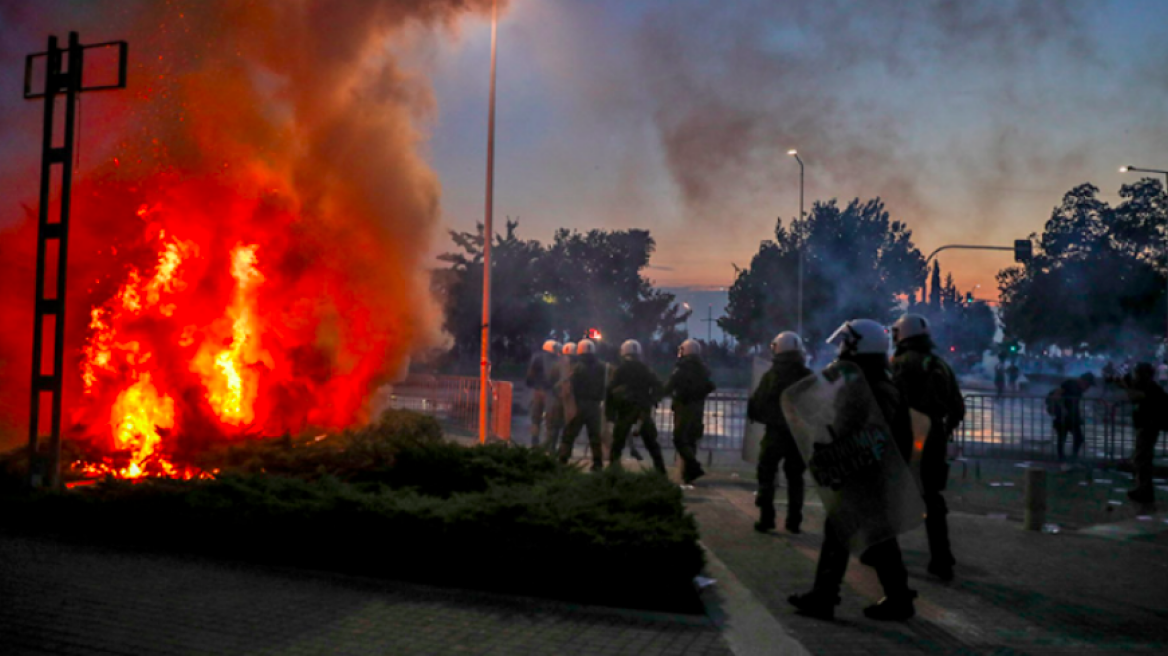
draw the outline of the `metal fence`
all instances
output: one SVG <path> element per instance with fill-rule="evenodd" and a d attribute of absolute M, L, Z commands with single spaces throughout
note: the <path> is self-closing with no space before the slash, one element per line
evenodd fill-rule
<path fill-rule="evenodd" d="M 394 385 L 388 400 L 388 406 L 397 409 L 408 409 L 432 415 L 448 424 L 473 433 L 478 432 L 480 384 L 480 378 L 457 376 L 411 375 L 404 381 Z M 489 426 L 492 438 L 511 440 L 512 382 L 490 381 L 489 400 Z"/>
<path fill-rule="evenodd" d="M 954 438 L 966 456 L 977 457 L 1032 460 L 1057 460 L 1057 439 L 1051 415 L 1047 414 L 1045 396 L 1000 396 L 971 394 L 965 396 L 966 408 L 965 420 L 955 433 Z M 1081 400 L 1084 444 L 1080 457 L 1091 461 L 1111 463 L 1130 458 L 1135 444 L 1135 430 L 1132 424 L 1132 406 L 1131 402 L 1086 398 Z M 1156 450 L 1156 457 L 1168 457 L 1168 446 L 1161 439 Z M 1073 436 L 1067 435 L 1064 451 L 1068 458 L 1073 452 Z"/>
<path fill-rule="evenodd" d="M 1057 459 L 1057 438 L 1043 396 L 969 394 L 965 396 L 966 418 L 955 432 L 954 439 L 965 457 L 1050 461 Z M 421 411 L 468 432 L 478 432 L 479 379 L 469 376 L 412 376 L 393 387 L 389 407 Z M 1132 403 L 1085 397 L 1082 402 L 1084 444 L 1079 458 L 1102 463 L 1112 463 L 1131 458 L 1135 443 L 1135 431 L 1131 421 Z M 704 415 L 704 436 L 699 447 L 705 451 L 742 452 L 748 422 L 746 412 L 748 393 L 744 390 L 719 391 L 707 398 Z M 494 438 L 510 440 L 512 428 L 512 383 L 491 381 L 491 431 Z M 655 408 L 655 421 L 667 446 L 674 427 L 674 415 L 666 400 Z M 1159 440 L 1155 457 L 1168 459 L 1168 440 Z M 1064 451 L 1069 458 L 1073 451 L 1073 436 L 1068 435 Z"/>
<path fill-rule="evenodd" d="M 734 393 L 715 393 L 706 398 L 703 418 L 704 430 L 700 448 L 704 450 L 733 451 L 742 449 L 747 424 L 746 407 L 748 396 L 744 393 Z M 655 407 L 654 420 L 660 432 L 671 436 L 674 426 L 674 415 L 667 400 Z"/>

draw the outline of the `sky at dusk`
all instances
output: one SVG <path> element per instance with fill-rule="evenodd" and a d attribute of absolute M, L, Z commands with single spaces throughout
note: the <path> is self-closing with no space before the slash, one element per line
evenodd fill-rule
<path fill-rule="evenodd" d="M 520 236 L 548 241 L 556 228 L 650 228 L 658 243 L 650 275 L 659 286 L 725 286 L 772 233 L 777 216 L 789 221 L 798 213 L 799 167 L 786 151 L 797 147 L 806 165 L 806 204 L 825 199 L 883 198 L 892 217 L 908 222 L 923 253 L 950 243 L 1005 245 L 1040 230 L 1065 191 L 1082 182 L 1095 183 L 1112 203 L 1120 186 L 1138 178 L 1117 171 L 1122 164 L 1168 169 L 1168 0 L 837 1 L 766 0 L 758 2 L 517 0 L 499 25 L 496 217 L 520 217 Z M 449 227 L 468 230 L 482 218 L 490 25 L 477 19 L 463 23 L 457 39 L 438 38 L 415 54 L 432 76 L 438 108 L 427 153 L 443 185 L 443 219 Z M 995 272 L 1012 263 L 1012 254 L 968 251 L 938 256 L 963 290 L 979 285 L 978 297 L 996 298 Z"/>
<path fill-rule="evenodd" d="M 882 197 L 893 218 L 908 222 L 923 253 L 948 243 L 1005 245 L 1040 229 L 1063 194 L 1077 183 L 1092 182 L 1113 202 L 1120 185 L 1137 177 L 1116 171 L 1121 164 L 1168 169 L 1168 0 L 768 0 L 713 3 L 694 0 L 513 0 L 502 14 L 499 30 L 496 219 L 519 217 L 521 237 L 548 242 L 557 228 L 649 228 L 658 242 L 649 274 L 659 287 L 724 287 L 772 233 L 776 218 L 792 219 L 799 209 L 799 168 L 786 150 L 798 148 L 806 165 L 806 201 Z M 472 12 L 444 25 L 398 33 L 386 50 L 433 89 L 419 116 L 417 147 L 438 176 L 442 228 L 470 231 L 483 215 L 490 21 Z M 24 53 L 43 48 L 44 35 L 29 25 L 64 30 L 77 22 L 95 39 L 119 38 L 120 3 L 50 2 L 30 4 L 4 0 L 9 18 L 46 7 L 40 20 L 17 25 L 0 23 L 3 95 L 0 99 L 0 133 L 7 153 L 37 153 L 40 109 L 19 98 Z M 995 272 L 1013 261 L 1010 253 L 960 252 L 940 256 L 962 290 L 979 285 L 978 296 L 996 297 Z M 37 160 L 12 156 L 0 159 L 0 191 L 8 201 L 33 199 Z M 82 166 L 104 137 L 88 132 L 82 153 Z M 441 235 L 429 246 L 436 255 L 451 243 Z M 95 97 L 85 108 L 99 116 L 104 101 Z M 132 58 L 150 54 L 131 46 Z M 3 212 L 1 222 L 20 214 Z"/>

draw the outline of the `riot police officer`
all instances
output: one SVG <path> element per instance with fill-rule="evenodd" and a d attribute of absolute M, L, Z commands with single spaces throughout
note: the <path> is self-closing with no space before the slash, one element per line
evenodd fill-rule
<path fill-rule="evenodd" d="M 590 340 L 584 339 L 576 345 L 577 361 L 572 367 L 569 380 L 573 399 L 575 403 L 575 414 L 568 422 L 565 428 L 559 452 L 560 461 L 566 463 L 570 460 L 575 440 L 581 430 L 586 428 L 588 441 L 592 456 L 592 471 L 600 471 L 603 467 L 603 456 L 601 440 L 601 406 L 605 393 L 605 366 L 597 358 L 595 344 Z"/>
<path fill-rule="evenodd" d="M 705 473 L 697 457 L 697 445 L 702 436 L 705 398 L 716 389 L 709 370 L 700 358 L 701 346 L 696 340 L 687 339 L 679 347 L 676 366 L 666 386 L 665 392 L 672 397 L 672 408 L 674 415 L 674 445 L 683 462 L 682 481 L 688 485 Z"/>
<path fill-rule="evenodd" d="M 753 422 L 765 424 L 766 430 L 762 442 L 757 471 L 759 486 L 755 504 L 760 508 L 760 519 L 755 524 L 755 530 L 765 532 L 775 528 L 775 484 L 780 462 L 787 480 L 788 500 L 785 528 L 791 533 L 800 533 L 804 495 L 804 472 L 806 467 L 780 406 L 781 395 L 790 385 L 812 373 L 805 363 L 806 356 L 802 340 L 797 333 L 786 331 L 776 336 L 769 345 L 774 358 L 771 369 L 764 375 L 748 403 L 748 418 Z"/>
<path fill-rule="evenodd" d="M 889 337 L 883 325 L 868 319 L 856 319 L 844 323 L 827 341 L 838 347 L 838 360 L 852 362 L 861 370 L 892 433 L 893 441 L 906 461 L 911 457 L 912 433 L 909 410 L 892 381 L 888 366 Z M 829 516 L 824 527 L 824 536 L 812 591 L 801 595 L 793 595 L 787 600 L 804 614 L 823 619 L 831 619 L 840 600 L 839 593 L 849 560 L 849 551 L 846 540 Z M 917 593 L 908 587 L 907 573 L 896 537 L 894 537 L 869 547 L 861 556 L 860 561 L 874 568 L 886 595 L 880 602 L 864 609 L 864 614 L 871 619 L 904 621 L 916 614 L 913 601 Z"/>
<path fill-rule="evenodd" d="M 658 434 L 653 415 L 654 407 L 663 394 L 661 380 L 641 361 L 642 348 L 639 342 L 631 339 L 624 342 L 620 348 L 621 361 L 612 376 L 607 391 L 605 407 L 608 420 L 614 421 L 613 438 L 610 456 L 610 467 L 620 465 L 621 456 L 631 430 L 638 421 L 641 425 L 640 435 L 652 459 L 655 469 L 662 474 L 667 473 L 658 440 Z"/>
<path fill-rule="evenodd" d="M 953 432 L 964 418 L 965 406 L 956 377 L 949 365 L 935 353 L 928 322 L 921 315 L 905 314 L 892 327 L 895 350 L 891 363 L 894 382 L 908 406 L 930 418 L 929 431 L 923 445 L 920 464 L 920 481 L 927 512 L 925 523 L 931 557 L 927 571 L 945 581 L 953 580 L 956 562 L 951 549 L 946 516 L 948 511 L 942 492 L 946 489 L 949 470 L 947 447 Z"/>

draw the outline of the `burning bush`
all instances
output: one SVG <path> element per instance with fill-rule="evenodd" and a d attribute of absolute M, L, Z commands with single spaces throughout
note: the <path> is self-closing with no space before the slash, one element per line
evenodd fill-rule
<path fill-rule="evenodd" d="M 97 459 L 84 464 L 92 471 L 126 478 L 155 474 L 183 475 L 199 453 L 218 444 L 298 432 L 308 425 L 339 429 L 364 423 L 371 390 L 402 372 L 411 357 L 443 342 L 438 308 L 430 292 L 425 262 L 440 216 L 440 184 L 419 153 L 433 103 L 425 77 L 398 62 L 422 32 L 453 27 L 461 15 L 490 11 L 485 0 L 329 2 L 322 0 L 178 0 L 165 3 L 134 1 L 105 5 L 0 7 L 7 34 L 0 64 L 17 71 L 25 53 L 42 49 L 44 34 L 78 29 L 84 39 L 126 38 L 131 51 L 128 89 L 87 100 L 81 127 L 85 149 L 74 166 L 64 364 L 63 423 L 67 437 L 87 442 Z M 0 420 L 19 424 L 16 431 L 0 431 L 0 447 L 17 446 L 11 435 L 26 435 L 36 251 L 35 167 L 40 159 L 36 107 L 0 127 L 11 166 L 0 172 L 0 187 L 9 195 L 0 210 Z"/>

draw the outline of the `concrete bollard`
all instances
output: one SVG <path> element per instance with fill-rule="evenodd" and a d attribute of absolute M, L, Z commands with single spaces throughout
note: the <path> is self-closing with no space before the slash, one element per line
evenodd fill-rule
<path fill-rule="evenodd" d="M 1047 507 L 1047 473 L 1044 469 L 1030 468 L 1026 472 L 1025 507 L 1023 523 L 1024 529 L 1028 530 L 1041 531 L 1045 522 L 1045 515 Z"/>

